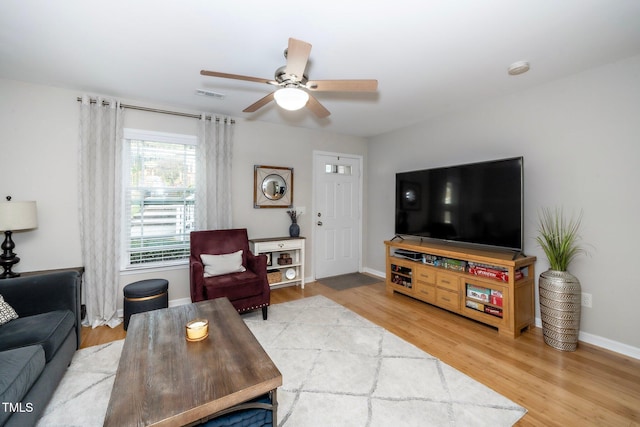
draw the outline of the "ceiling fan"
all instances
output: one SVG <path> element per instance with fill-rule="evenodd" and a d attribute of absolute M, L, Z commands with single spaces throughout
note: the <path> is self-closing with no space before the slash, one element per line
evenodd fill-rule
<path fill-rule="evenodd" d="M 285 51 L 286 65 L 276 69 L 274 80 L 205 70 L 201 70 L 200 75 L 242 80 L 267 84 L 280 87 L 274 91 L 243 110 L 243 112 L 254 112 L 274 100 L 281 107 L 288 110 L 297 110 L 306 106 L 320 118 L 328 117 L 331 113 L 312 95 L 308 91 L 326 92 L 330 91 L 339 92 L 372 92 L 377 90 L 377 80 L 370 79 L 362 80 L 309 80 L 305 72 L 311 49 L 311 44 L 289 37 L 288 47 Z"/>

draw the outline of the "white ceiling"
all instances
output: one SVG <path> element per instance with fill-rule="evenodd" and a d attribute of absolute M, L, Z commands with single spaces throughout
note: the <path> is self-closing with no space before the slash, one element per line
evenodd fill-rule
<path fill-rule="evenodd" d="M 268 2 L 263 0 L 185 1 L 139 0 L 88 1 L 84 0 L 1 0 L 0 5 L 0 77 L 106 95 L 188 111 L 201 111 L 369 137 L 402 127 L 489 99 L 518 91 L 600 65 L 640 53 L 640 0 L 367 0 L 318 0 L 310 2 Z M 241 111 L 274 89 L 270 85 L 200 76 L 201 69 L 272 79 L 276 69 L 285 63 L 283 52 L 290 36 L 313 44 L 307 73 L 312 80 L 378 78 L 380 88 L 376 94 L 315 93 L 319 101 L 333 113 L 327 119 L 318 119 L 309 111 L 285 112 L 272 103 L 251 115 Z M 531 61 L 531 72 L 515 77 L 507 75 L 508 65 L 519 60 Z M 197 88 L 226 94 L 224 100 L 194 95 Z"/>

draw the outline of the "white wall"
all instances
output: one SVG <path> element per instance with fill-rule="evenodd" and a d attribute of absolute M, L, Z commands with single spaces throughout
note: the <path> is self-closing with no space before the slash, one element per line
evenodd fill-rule
<path fill-rule="evenodd" d="M 384 194 L 395 193 L 395 172 L 523 155 L 525 172 L 525 254 L 537 256 L 537 275 L 548 268 L 548 262 L 535 241 L 538 210 L 542 207 L 562 207 L 569 213 L 583 211 L 582 235 L 591 256 L 579 258 L 569 270 L 581 280 L 583 292 L 593 294 L 593 308 L 582 308 L 581 335 L 601 345 L 612 339 L 614 347 L 630 346 L 629 351 L 640 355 L 638 295 L 640 291 L 640 277 L 636 270 L 640 238 L 638 185 L 640 177 L 640 55 L 629 59 L 566 78 L 538 88 L 490 102 L 372 139 L 369 150 L 368 186 L 382 191 L 370 192 L 368 200 L 369 223 L 368 240 L 369 253 L 366 263 L 372 269 L 384 271 L 384 241 L 394 236 L 394 206 Z"/>
<path fill-rule="evenodd" d="M 2 177 L 0 181 L 0 197 L 11 195 L 14 200 L 37 200 L 38 218 L 38 229 L 31 231 L 14 233 L 15 251 L 21 259 L 13 271 L 27 271 L 77 266 L 81 265 L 78 219 L 77 184 L 77 158 L 79 119 L 79 108 L 75 94 L 67 91 L 0 79 L 0 144 L 2 156 Z"/>
<path fill-rule="evenodd" d="M 11 194 L 15 200 L 37 200 L 39 227 L 33 231 L 14 233 L 15 251 L 22 260 L 13 270 L 18 272 L 62 268 L 82 265 L 78 220 L 77 184 L 79 105 L 76 99 L 81 92 L 0 79 L 0 148 L 5 157 L 2 164 L 3 177 L 0 181 L 0 198 Z M 306 207 L 307 214 L 300 219 L 301 235 L 307 237 L 306 268 L 307 277 L 312 277 L 311 206 L 312 150 L 332 151 L 366 156 L 366 139 L 292 127 L 274 125 L 236 118 L 232 175 L 234 227 L 247 227 L 250 238 L 287 236 L 290 221 L 285 209 L 253 209 L 253 168 L 255 164 L 289 167 L 294 167 L 294 205 Z M 125 110 L 125 127 L 186 134 L 197 134 L 197 119 L 130 110 Z M 189 298 L 188 267 L 122 274 L 120 287 L 137 280 L 155 277 L 166 277 L 170 283 L 170 300 Z M 168 106 L 149 105 L 127 99 L 123 102 L 171 110 L 182 110 Z"/>

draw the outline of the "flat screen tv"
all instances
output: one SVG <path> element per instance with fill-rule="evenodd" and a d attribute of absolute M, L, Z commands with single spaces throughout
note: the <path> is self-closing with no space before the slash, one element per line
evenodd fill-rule
<path fill-rule="evenodd" d="M 395 234 L 399 236 L 408 235 L 519 251 L 523 250 L 523 157 L 511 158 L 467 164 L 396 173 L 396 193 Z"/>

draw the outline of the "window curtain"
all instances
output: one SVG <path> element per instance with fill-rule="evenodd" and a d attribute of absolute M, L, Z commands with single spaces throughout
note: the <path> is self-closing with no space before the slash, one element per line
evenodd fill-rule
<path fill-rule="evenodd" d="M 117 315 L 117 301 L 119 290 L 120 251 L 122 191 L 121 181 L 122 139 L 122 111 L 117 101 L 112 99 L 98 98 L 92 103 L 89 96 L 84 95 L 81 102 L 79 165 L 79 182 L 80 234 L 84 269 L 83 286 L 83 295 L 86 306 L 86 316 L 82 325 L 94 327 L 105 325 L 115 328 L 121 321 Z"/>
<path fill-rule="evenodd" d="M 203 113 L 199 125 L 197 155 L 196 206 L 196 226 L 198 230 L 215 229 L 228 229 L 232 227 L 231 183 L 233 140 L 233 122 L 230 118 L 212 117 L 208 121 Z"/>

